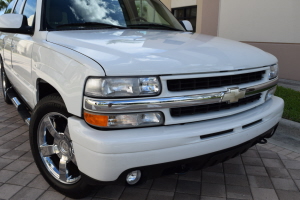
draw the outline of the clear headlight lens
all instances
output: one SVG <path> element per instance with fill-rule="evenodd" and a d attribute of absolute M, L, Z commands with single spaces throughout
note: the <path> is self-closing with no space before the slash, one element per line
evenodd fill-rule
<path fill-rule="evenodd" d="M 160 94 L 161 90 L 161 85 L 158 77 L 150 77 L 128 78 L 124 78 L 92 78 L 88 79 L 85 90 L 85 95 L 93 97 L 102 97 L 106 98 L 113 97 L 111 98 L 118 97 L 130 97 L 151 96 L 155 96 Z"/>
<path fill-rule="evenodd" d="M 94 126 L 105 128 L 129 128 L 140 127 L 155 126 L 162 125 L 164 122 L 164 118 L 162 113 L 160 112 L 138 113 L 128 114 L 97 114 L 88 112 L 84 112 L 84 117 L 86 122 L 91 125 Z"/>
<path fill-rule="evenodd" d="M 271 88 L 267 93 L 265 100 L 266 101 L 272 98 L 275 94 L 277 87 L 276 85 L 275 87 Z"/>
<path fill-rule="evenodd" d="M 270 65 L 270 70 L 269 79 L 273 79 L 277 77 L 278 76 L 279 68 L 278 64 L 275 65 L 271 66 Z"/>

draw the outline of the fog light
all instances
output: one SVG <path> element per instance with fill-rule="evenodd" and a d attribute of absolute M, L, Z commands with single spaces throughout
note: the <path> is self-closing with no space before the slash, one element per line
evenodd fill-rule
<path fill-rule="evenodd" d="M 275 92 L 276 92 L 277 86 L 274 87 L 268 91 L 267 96 L 266 94 L 265 101 L 266 101 L 270 99 L 274 96 Z"/>
<path fill-rule="evenodd" d="M 129 185 L 133 185 L 139 182 L 139 181 L 141 177 L 141 172 L 140 170 L 136 170 L 134 171 L 133 171 L 129 173 L 128 174 L 126 178 L 126 180 Z"/>

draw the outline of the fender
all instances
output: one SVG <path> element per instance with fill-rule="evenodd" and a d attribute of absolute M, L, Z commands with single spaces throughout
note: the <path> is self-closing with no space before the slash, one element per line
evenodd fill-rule
<path fill-rule="evenodd" d="M 105 76 L 105 73 L 99 64 L 87 57 L 74 51 L 58 45 L 47 43 L 53 47 L 51 49 L 44 45 L 34 44 L 32 56 L 32 78 L 33 84 L 36 88 L 35 96 L 34 100 L 36 105 L 38 101 L 38 80 L 41 79 L 49 83 L 52 87 L 56 89 L 63 99 L 66 105 L 67 109 L 69 113 L 81 117 L 82 115 L 82 107 L 84 88 L 87 77 L 92 76 Z"/>

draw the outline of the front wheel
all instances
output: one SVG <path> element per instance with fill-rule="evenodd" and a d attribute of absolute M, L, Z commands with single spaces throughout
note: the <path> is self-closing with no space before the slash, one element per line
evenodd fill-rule
<path fill-rule="evenodd" d="M 59 95 L 54 94 L 46 97 L 40 101 L 33 112 L 30 125 L 30 142 L 33 156 L 37 166 L 45 179 L 52 187 L 68 197 L 75 198 L 81 198 L 87 196 L 92 188 L 81 179 L 81 174 L 77 166 L 75 154 L 69 132 L 68 125 L 68 118 L 70 115 L 67 110 L 62 99 Z"/>

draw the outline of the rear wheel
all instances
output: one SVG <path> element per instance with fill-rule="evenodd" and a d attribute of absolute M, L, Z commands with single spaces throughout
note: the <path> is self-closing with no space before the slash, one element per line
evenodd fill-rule
<path fill-rule="evenodd" d="M 8 96 L 7 95 L 7 89 L 11 87 L 11 84 L 8 79 L 4 70 L 4 67 L 2 61 L 1 62 L 1 77 L 2 89 L 4 101 L 8 104 L 12 104 L 12 103 Z"/>
<path fill-rule="evenodd" d="M 67 196 L 73 198 L 81 198 L 87 196 L 92 188 L 82 180 L 80 171 L 77 166 L 75 154 L 69 132 L 68 123 L 68 118 L 70 115 L 67 110 L 61 97 L 55 94 L 46 97 L 40 101 L 33 112 L 30 125 L 30 143 L 34 159 L 41 173 L 49 184 L 55 189 Z"/>

